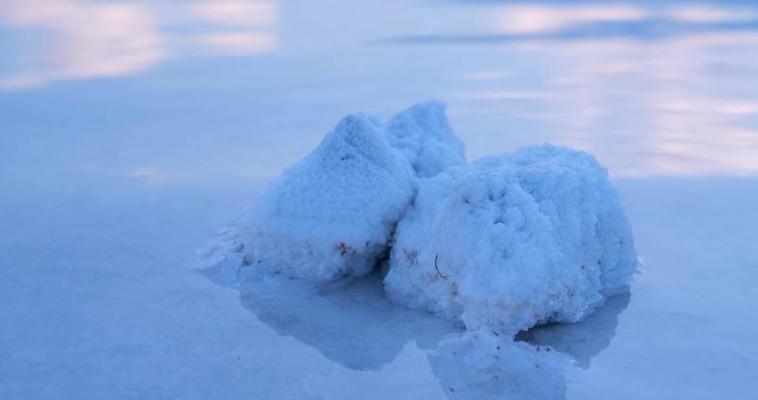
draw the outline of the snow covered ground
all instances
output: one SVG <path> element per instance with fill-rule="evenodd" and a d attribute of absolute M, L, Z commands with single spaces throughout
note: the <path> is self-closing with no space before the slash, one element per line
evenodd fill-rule
<path fill-rule="evenodd" d="M 0 399 L 347 399 L 530 398 L 603 399 L 752 399 L 758 391 L 758 290 L 758 119 L 758 51 L 758 14 L 750 1 L 706 2 L 533 2 L 365 0 L 354 1 L 264 0 L 241 2 L 32 0 L 0 0 L 0 249 Z M 250 281 L 242 291 L 225 287 L 197 270 L 196 250 L 214 238 L 219 228 L 238 221 L 268 181 L 311 151 L 340 116 L 359 110 L 376 111 L 386 118 L 409 104 L 432 97 L 444 100 L 470 160 L 548 141 L 591 152 L 607 167 L 625 205 L 644 268 L 632 281 L 629 294 L 618 296 L 577 324 L 548 326 L 519 335 L 529 346 L 481 330 L 462 334 L 462 327 L 421 312 L 398 307 L 385 300 L 377 274 L 317 292 L 277 279 Z M 397 137 L 412 156 L 415 141 Z M 416 164 L 417 173 L 437 166 Z"/>

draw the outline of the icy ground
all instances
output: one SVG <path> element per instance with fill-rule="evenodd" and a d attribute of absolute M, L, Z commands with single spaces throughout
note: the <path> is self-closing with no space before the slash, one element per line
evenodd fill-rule
<path fill-rule="evenodd" d="M 535 393 L 567 399 L 755 399 L 758 392 L 758 232 L 758 15 L 754 0 L 591 1 L 391 0 L 139 0 L 0 0 L 0 399 L 155 399 L 482 398 Z M 451 118 L 471 160 L 547 141 L 589 151 L 607 166 L 625 204 L 645 271 L 633 279 L 630 296 L 617 298 L 579 324 L 549 327 L 520 336 L 551 350 L 551 357 L 516 346 L 497 349 L 499 341 L 486 333 L 453 341 L 458 328 L 385 303 L 372 279 L 318 294 L 288 297 L 291 307 L 276 307 L 279 281 L 254 284 L 245 299 L 194 271 L 195 252 L 221 227 L 237 221 L 267 179 L 303 157 L 319 143 L 325 128 L 353 109 L 389 113 L 423 98 L 438 98 L 450 103 Z M 413 138 L 397 137 L 409 151 L 417 148 Z M 419 172 L 438 165 L 415 164 Z M 485 368 L 467 369 L 470 360 Z"/>
<path fill-rule="evenodd" d="M 636 233 L 638 252 L 646 263 L 646 272 L 634 279 L 630 297 L 617 298 L 582 323 L 544 328 L 528 334 L 530 342 L 555 349 L 549 356 L 520 350 L 518 345 L 504 349 L 504 360 L 487 359 L 491 367 L 480 371 L 462 368 L 467 361 L 454 353 L 465 352 L 471 341 L 450 342 L 443 338 L 458 329 L 437 319 L 389 305 L 379 294 L 380 289 L 374 277 L 307 299 L 288 296 L 289 304 L 274 303 L 281 292 L 269 290 L 276 282 L 261 284 L 249 299 L 213 283 L 193 269 L 194 250 L 220 226 L 239 218 L 239 210 L 258 194 L 253 181 L 230 181 L 223 184 L 151 186 L 133 182 L 74 182 L 38 189 L 7 181 L 0 198 L 0 399 L 195 398 L 199 399 L 290 398 L 487 398 L 517 390 L 515 399 L 537 390 L 547 398 L 639 398 L 748 399 L 755 390 L 758 327 L 752 307 L 756 302 L 758 238 L 755 231 L 758 181 L 743 179 L 673 179 L 615 180 Z M 475 340 L 492 344 L 493 338 L 485 333 Z M 514 372 L 508 359 L 520 363 Z"/>

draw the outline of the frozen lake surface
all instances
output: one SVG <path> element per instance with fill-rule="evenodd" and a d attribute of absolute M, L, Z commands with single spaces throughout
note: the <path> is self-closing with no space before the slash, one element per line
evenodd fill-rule
<path fill-rule="evenodd" d="M 87 2 L 80 0 L 0 0 L 0 255 L 0 399 L 209 398 L 409 398 L 498 398 L 536 393 L 545 398 L 751 399 L 758 390 L 758 320 L 753 317 L 758 300 L 758 69 L 758 9 L 754 2 L 624 2 L 620 3 L 459 1 L 225 1 L 212 3 L 175 1 Z M 196 252 L 224 226 L 237 220 L 270 178 L 311 150 L 343 114 L 363 110 L 389 116 L 414 102 L 431 98 L 447 101 L 453 128 L 466 143 L 469 160 L 547 141 L 589 151 L 607 166 L 626 206 L 644 268 L 632 281 L 630 294 L 618 297 L 579 324 L 544 327 L 519 337 L 572 360 L 567 366 L 546 360 L 548 368 L 518 368 L 496 381 L 487 373 L 471 375 L 446 339 L 461 328 L 423 313 L 399 308 L 385 301 L 376 275 L 316 294 L 274 282 L 262 282 L 241 292 L 219 285 L 197 271 Z"/>

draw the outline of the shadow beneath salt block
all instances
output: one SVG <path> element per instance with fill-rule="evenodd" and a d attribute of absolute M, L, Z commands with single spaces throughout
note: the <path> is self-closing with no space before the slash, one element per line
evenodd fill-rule
<path fill-rule="evenodd" d="M 327 289 L 317 290 L 298 280 L 267 276 L 248 277 L 239 286 L 242 305 L 255 314 L 257 318 L 283 336 L 290 336 L 316 349 L 329 359 L 354 370 L 379 370 L 384 365 L 393 361 L 408 342 L 413 340 L 422 351 L 435 348 L 441 339 L 449 333 L 458 332 L 461 328 L 450 322 L 439 319 L 428 313 L 412 310 L 393 304 L 384 296 L 381 273 L 375 272 L 365 277 L 340 284 L 334 285 Z"/>
<path fill-rule="evenodd" d="M 549 346 L 558 351 L 570 355 L 581 368 L 586 369 L 590 367 L 591 358 L 598 354 L 608 347 L 615 334 L 619 316 L 629 306 L 631 295 L 630 291 L 626 290 L 607 299 L 605 304 L 581 321 L 573 324 L 554 324 L 532 328 L 517 335 L 516 339 L 537 346 Z"/>

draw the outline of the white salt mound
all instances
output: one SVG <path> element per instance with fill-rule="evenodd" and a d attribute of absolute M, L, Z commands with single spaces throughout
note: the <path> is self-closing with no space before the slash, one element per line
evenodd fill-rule
<path fill-rule="evenodd" d="M 401 151 L 410 163 L 418 177 L 432 177 L 451 166 L 461 165 L 465 164 L 465 147 L 463 143 L 454 133 L 445 114 L 445 104 L 438 102 L 432 101 L 418 104 L 394 116 L 388 123 L 387 128 L 391 145 Z"/>
<path fill-rule="evenodd" d="M 263 195 L 258 207 L 252 211 L 243 225 L 242 240 L 245 263 L 256 269 L 311 281 L 318 284 L 327 283 L 344 276 L 362 276 L 371 271 L 380 257 L 386 253 L 392 231 L 413 197 L 415 184 L 412 169 L 400 153 L 392 148 L 386 138 L 386 130 L 381 122 L 361 114 L 345 117 L 313 152 L 274 181 Z"/>
<path fill-rule="evenodd" d="M 486 326 L 509 335 L 545 322 L 576 322 L 603 302 L 605 295 L 625 285 L 636 266 L 631 230 L 614 189 L 609 184 L 605 170 L 588 154 L 560 147 L 546 145 L 523 149 L 511 155 L 483 159 L 468 166 L 452 168 L 431 179 L 422 179 L 415 203 L 398 226 L 385 282 L 386 292 L 393 301 L 415 308 L 428 310 L 449 319 L 462 321 L 469 330 Z"/>
<path fill-rule="evenodd" d="M 322 286 L 344 277 L 360 277 L 372 271 L 390 253 L 384 285 L 388 297 L 396 303 L 432 312 L 450 320 L 462 322 L 470 331 L 486 327 L 507 336 L 543 323 L 577 321 L 601 304 L 607 296 L 624 287 L 637 265 L 631 229 L 605 171 L 589 154 L 550 145 L 526 148 L 509 155 L 485 158 L 466 166 L 463 143 L 453 134 L 441 103 L 432 102 L 415 105 L 386 122 L 360 114 L 345 117 L 312 153 L 274 180 L 257 205 L 239 227 L 228 231 L 211 247 L 212 275 L 230 285 L 239 280 L 241 273 L 276 274 Z"/>
<path fill-rule="evenodd" d="M 465 160 L 463 144 L 453 133 L 445 115 L 445 105 L 436 101 L 416 105 L 396 115 L 386 124 L 379 119 L 361 114 L 345 117 L 313 152 L 274 181 L 263 195 L 261 200 L 239 227 L 224 232 L 206 249 L 207 257 L 213 267 L 209 271 L 217 280 L 233 285 L 240 279 L 240 274 L 251 272 L 280 274 L 322 285 L 344 277 L 357 277 L 369 273 L 381 259 L 387 256 L 394 228 L 413 200 L 418 176 L 433 176 L 449 166 L 463 164 Z"/>

